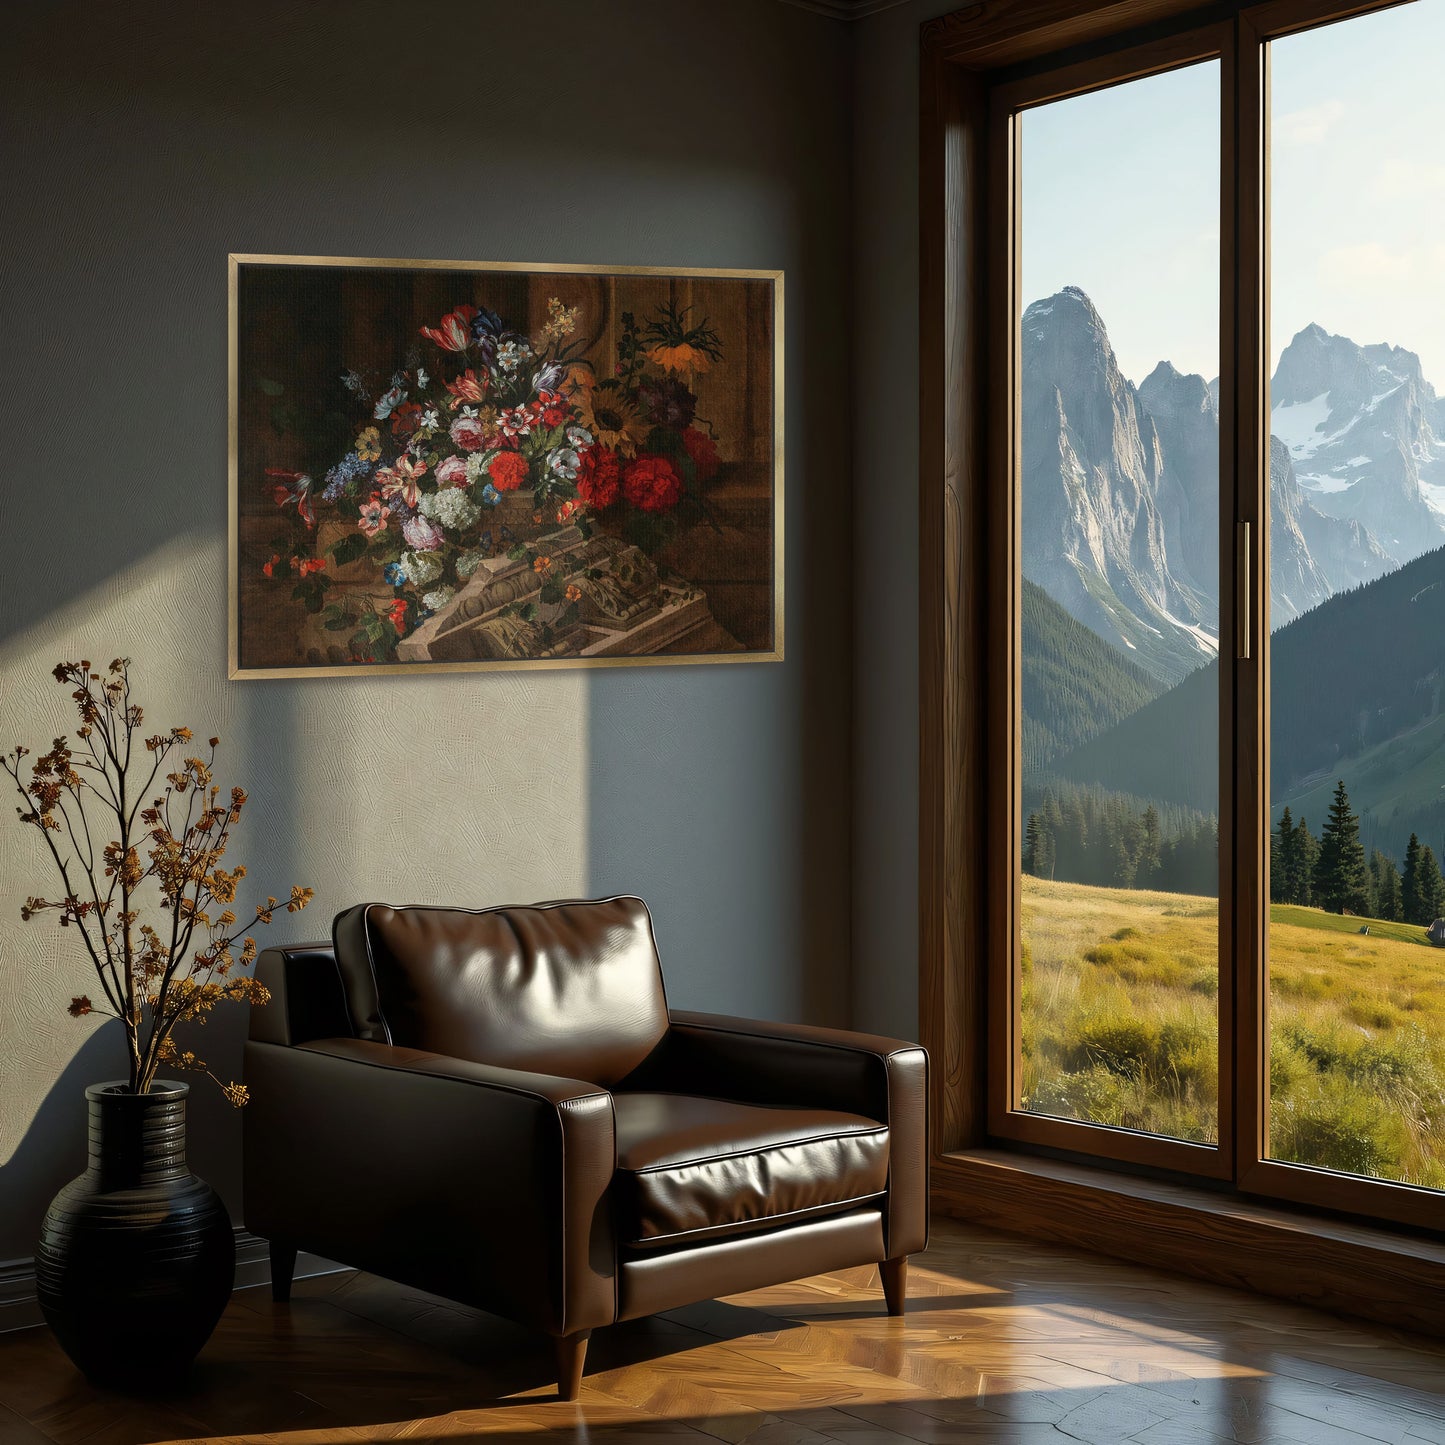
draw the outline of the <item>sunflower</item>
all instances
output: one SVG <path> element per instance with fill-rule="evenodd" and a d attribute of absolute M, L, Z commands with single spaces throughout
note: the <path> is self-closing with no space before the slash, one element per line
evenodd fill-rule
<path fill-rule="evenodd" d="M 582 411 L 582 424 L 592 435 L 596 442 L 626 457 L 632 457 L 648 434 L 649 424 L 642 416 L 635 401 L 615 386 L 609 386 L 575 398 Z"/>

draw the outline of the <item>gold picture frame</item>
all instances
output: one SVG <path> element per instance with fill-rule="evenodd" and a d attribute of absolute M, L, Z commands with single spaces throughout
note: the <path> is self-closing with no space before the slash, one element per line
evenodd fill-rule
<path fill-rule="evenodd" d="M 781 661 L 784 655 L 784 276 L 783 271 L 236 254 L 229 256 L 229 421 L 228 654 L 231 679 Z"/>

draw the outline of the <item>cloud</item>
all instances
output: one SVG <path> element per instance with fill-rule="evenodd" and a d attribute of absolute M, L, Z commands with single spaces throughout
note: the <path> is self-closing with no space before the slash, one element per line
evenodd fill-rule
<path fill-rule="evenodd" d="M 1380 165 L 1373 179 L 1371 189 L 1377 199 L 1420 199 L 1433 193 L 1445 193 L 1445 163 L 1400 157 L 1392 157 Z"/>
<path fill-rule="evenodd" d="M 1351 287 L 1380 282 L 1397 283 L 1407 281 L 1416 269 L 1416 253 L 1411 250 L 1392 250 L 1381 242 L 1367 242 L 1351 245 L 1334 247 L 1322 253 L 1318 263 L 1319 280 L 1326 286 Z"/>
<path fill-rule="evenodd" d="M 1445 242 L 1423 242 L 1390 247 L 1378 241 L 1334 247 L 1320 254 L 1316 269 L 1317 281 L 1322 293 L 1351 294 L 1385 312 L 1392 312 L 1409 302 L 1405 309 L 1418 309 L 1421 298 L 1438 294 L 1441 278 L 1445 273 Z"/>
<path fill-rule="evenodd" d="M 1272 120 L 1272 134 L 1276 142 L 1288 145 L 1313 145 L 1323 140 L 1347 111 L 1345 103 L 1337 98 L 1274 116 Z"/>

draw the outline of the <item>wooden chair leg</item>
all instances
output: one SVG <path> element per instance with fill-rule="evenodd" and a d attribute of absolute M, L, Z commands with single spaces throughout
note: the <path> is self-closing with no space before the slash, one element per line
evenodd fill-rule
<path fill-rule="evenodd" d="M 290 1299 L 297 1253 L 297 1248 L 283 1241 L 273 1240 L 269 1242 L 269 1253 L 271 1272 L 272 1298 L 275 1303 L 287 1303 Z"/>
<path fill-rule="evenodd" d="M 555 1337 L 559 1399 L 575 1402 L 579 1397 L 587 1347 L 591 1331 L 585 1330 L 569 1335 Z"/>
<path fill-rule="evenodd" d="M 905 1313 L 907 1277 L 907 1256 L 881 1262 L 879 1267 L 888 1313 L 894 1316 L 900 1316 Z"/>

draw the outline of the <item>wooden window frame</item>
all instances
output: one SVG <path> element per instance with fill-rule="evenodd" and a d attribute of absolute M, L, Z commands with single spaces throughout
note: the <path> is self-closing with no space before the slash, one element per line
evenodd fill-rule
<path fill-rule="evenodd" d="M 988 259 L 989 334 L 994 340 L 989 381 L 990 545 L 987 550 L 990 643 L 1018 659 L 1021 645 L 1021 462 L 1017 411 L 1022 394 L 1018 318 L 1022 313 L 1020 200 L 1017 167 L 1022 113 L 1057 100 L 1210 60 L 1220 65 L 1220 129 L 1233 114 L 1232 24 L 1216 21 L 989 87 L 988 182 L 992 218 Z M 988 1127 L 995 1138 L 1216 1179 L 1230 1179 L 1235 1169 L 1231 1097 L 1233 1058 L 1232 940 L 1226 921 L 1231 915 L 1228 779 L 1232 777 L 1233 673 L 1220 668 L 1220 826 L 1218 963 L 1219 1139 L 1213 1146 L 1025 1111 L 1020 1108 L 1021 877 L 1018 868 L 990 870 L 987 955 L 998 962 L 988 980 L 989 1066 Z M 989 731 L 993 759 L 988 799 L 989 857 L 1020 856 L 1024 823 L 1017 784 L 1022 765 L 1022 719 L 1017 685 L 991 687 Z M 1233 499 L 1222 475 L 1220 501 L 1221 637 L 1233 636 Z M 1232 391 L 1233 297 L 1220 286 L 1220 398 Z M 1232 234 L 1233 182 L 1221 153 L 1221 277 L 1227 272 L 1224 238 Z"/>
<path fill-rule="evenodd" d="M 966 1213 L 965 1193 L 999 1177 L 997 1147 L 1012 1149 L 1010 1179 L 1030 1167 L 1026 1151 L 1074 1151 L 1164 1180 L 1170 1172 L 1194 1174 L 1239 1206 L 1254 1195 L 1436 1233 L 1445 1217 L 1439 1192 L 1267 1159 L 1267 913 L 1260 894 L 1267 887 L 1269 651 L 1267 521 L 1268 40 L 1389 7 L 1403 0 L 1121 0 L 1088 8 L 1068 0 L 986 0 L 923 26 L 921 60 L 920 209 L 920 1008 L 922 1037 L 932 1056 L 931 1099 L 936 1198 L 944 1208 Z M 1006 686 L 996 665 L 1000 646 L 1018 646 L 1017 507 L 1009 488 L 986 485 L 989 477 L 1017 477 L 1013 446 L 1016 226 L 1007 150 L 1018 98 L 1070 93 L 1183 65 L 1204 42 L 1221 63 L 1221 639 L 1235 637 L 1235 520 L 1251 522 L 1249 661 L 1228 663 L 1233 647 L 1221 647 L 1221 953 L 1221 1123 L 1218 1149 L 1011 1111 L 989 1083 L 1015 1069 L 1017 868 L 988 867 L 1003 846 L 1019 857 L 1015 781 L 1021 742 L 1012 664 Z M 1135 1227 L 1162 1220 L 1181 1228 L 1176 1208 L 1142 1192 Z M 1043 1201 L 1032 1210 L 1041 1233 L 1067 1229 Z M 1419 1265 L 1422 1279 L 1445 1280 L 1445 1261 Z"/>

